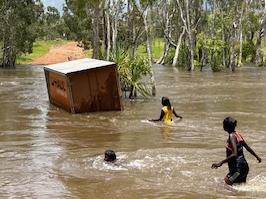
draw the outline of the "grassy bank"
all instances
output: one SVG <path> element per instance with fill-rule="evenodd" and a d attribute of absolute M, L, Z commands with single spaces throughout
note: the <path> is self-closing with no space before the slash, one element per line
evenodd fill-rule
<path fill-rule="evenodd" d="M 161 56 L 163 51 L 164 45 L 163 38 L 157 38 L 153 40 L 152 50 L 153 52 L 153 58 L 154 60 L 158 60 Z M 145 44 L 140 45 L 137 49 L 137 54 L 141 56 L 147 56 L 146 49 L 146 48 Z"/>
<path fill-rule="evenodd" d="M 20 55 L 17 59 L 17 64 L 27 64 L 44 55 L 48 53 L 50 48 L 51 47 L 57 45 L 61 45 L 66 43 L 67 41 L 58 39 L 60 40 L 37 40 L 33 45 L 33 49 L 32 53 L 28 53 Z M 163 51 L 164 44 L 162 38 L 157 38 L 153 40 L 153 56 L 154 60 L 155 60 L 159 59 Z M 137 48 L 137 54 L 144 57 L 147 57 L 145 42 Z M 85 50 L 85 56 L 91 58 L 92 56 L 92 51 L 91 49 L 89 50 Z"/>
<path fill-rule="evenodd" d="M 29 63 L 35 59 L 44 55 L 48 53 L 51 46 L 58 45 L 60 45 L 66 43 L 66 42 L 67 41 L 58 39 L 59 40 L 47 40 L 49 41 L 44 40 L 40 40 L 36 41 L 33 45 L 32 53 L 28 53 L 20 55 L 17 59 L 17 64 L 25 64 Z"/>
<path fill-rule="evenodd" d="M 158 60 L 162 55 L 164 46 L 164 43 L 163 38 L 157 38 L 153 40 L 152 51 L 153 49 L 153 58 L 154 60 Z M 139 45 L 137 49 L 137 55 L 141 56 L 142 57 L 147 57 L 146 47 L 146 43 L 142 43 L 144 44 Z M 91 58 L 93 53 L 93 50 L 91 49 L 84 51 L 86 56 L 86 57 Z M 102 48 L 102 52 L 104 51 Z"/>

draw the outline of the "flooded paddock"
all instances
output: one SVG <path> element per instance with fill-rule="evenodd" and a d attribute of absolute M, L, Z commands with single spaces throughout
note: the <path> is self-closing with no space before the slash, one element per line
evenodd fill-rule
<path fill-rule="evenodd" d="M 155 66 L 157 97 L 150 99 L 141 99 L 133 101 L 125 101 L 125 110 L 121 112 L 104 112 L 72 115 L 49 104 L 44 74 L 42 67 L 27 66 L 29 67 L 19 67 L 15 70 L 0 70 L 0 161 L 0 198 L 85 198 L 100 199 L 105 198 L 126 199 L 144 198 L 148 199 L 207 198 L 266 198 L 266 161 L 265 157 L 266 149 L 265 145 L 266 141 L 266 70 L 262 68 L 243 68 L 235 73 L 227 72 L 216 73 L 208 72 L 176 72 L 170 67 Z M 262 163 L 258 164 L 255 158 L 246 151 L 244 151 L 250 167 L 247 184 L 230 187 L 223 184 L 223 179 L 228 170 L 226 164 L 216 170 L 210 168 L 212 163 L 221 160 L 225 157 L 225 142 L 228 134 L 222 130 L 222 121 L 227 116 L 235 117 L 238 121 L 238 129 L 250 145 L 262 159 Z M 171 128 L 158 123 L 148 122 L 148 119 L 159 118 L 161 106 L 161 96 L 168 96 L 177 113 L 183 116 L 183 120 L 175 119 L 175 123 Z M 117 152 L 118 160 L 116 165 L 103 163 L 103 154 L 105 150 L 110 148 Z"/>

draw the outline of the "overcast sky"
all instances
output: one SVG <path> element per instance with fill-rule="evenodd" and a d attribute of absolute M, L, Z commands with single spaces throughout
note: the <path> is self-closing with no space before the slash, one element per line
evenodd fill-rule
<path fill-rule="evenodd" d="M 42 0 L 42 1 L 45 6 L 45 7 L 50 6 L 56 7 L 61 13 L 63 6 L 63 5 L 65 2 L 65 0 Z"/>

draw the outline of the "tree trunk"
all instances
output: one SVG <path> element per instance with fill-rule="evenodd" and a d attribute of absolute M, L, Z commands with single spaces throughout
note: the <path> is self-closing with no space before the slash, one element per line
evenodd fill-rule
<path fill-rule="evenodd" d="M 226 65 L 226 51 L 225 47 L 223 47 L 222 52 L 222 59 L 223 67 L 227 66 Z M 224 29 L 224 25 L 222 22 L 222 40 L 224 44 L 225 42 L 225 34 Z"/>
<path fill-rule="evenodd" d="M 185 32 L 185 28 L 183 26 L 183 29 L 179 37 L 177 45 L 175 50 L 175 54 L 173 59 L 173 63 L 172 64 L 174 67 L 177 66 L 178 57 L 179 55 L 180 47 L 182 42 L 182 38 L 183 38 Z"/>
<path fill-rule="evenodd" d="M 239 53 L 238 57 L 237 64 L 238 67 L 242 66 L 242 56 L 243 40 L 243 30 L 242 30 L 243 28 L 242 23 L 244 15 L 245 6 L 246 0 L 244 0 L 242 4 L 239 24 Z"/>
<path fill-rule="evenodd" d="M 107 42 L 105 43 L 107 43 L 106 52 L 106 60 L 109 61 L 110 59 L 111 42 L 111 38 L 110 25 L 110 15 L 109 11 L 110 7 L 110 0 L 106 0 L 105 10 L 106 26 L 106 38 Z"/>
<path fill-rule="evenodd" d="M 191 33 L 188 34 L 189 42 L 189 57 L 190 63 L 189 61 L 190 66 L 189 71 L 193 71 L 194 69 L 194 44 L 193 37 Z"/>
<path fill-rule="evenodd" d="M 164 37 L 164 47 L 163 54 L 160 58 L 156 63 L 157 64 L 163 64 L 161 65 L 165 64 L 166 56 L 167 58 L 170 47 L 170 44 L 167 39 L 168 38 Z"/>
<path fill-rule="evenodd" d="M 112 25 L 112 52 L 115 53 L 117 48 L 117 43 L 116 45 L 117 41 L 116 43 L 117 39 L 117 21 L 115 20 L 113 20 Z"/>
<path fill-rule="evenodd" d="M 2 60 L 2 64 L 1 64 L 3 68 L 15 68 L 16 59 L 16 55 L 15 48 L 13 44 L 13 40 L 14 40 L 12 33 L 12 29 L 10 30 L 11 34 L 10 35 L 6 32 L 4 33 L 3 50 Z"/>
<path fill-rule="evenodd" d="M 206 55 L 205 56 L 206 52 L 205 54 L 205 49 L 203 46 L 200 50 L 201 53 L 199 54 L 201 54 L 200 59 L 200 64 L 201 66 L 200 71 L 203 71 L 203 68 L 206 64 L 206 57 L 205 59 Z"/>
<path fill-rule="evenodd" d="M 255 61 L 256 66 L 258 66 L 262 63 L 260 61 L 261 53 L 261 44 L 262 38 L 264 35 L 264 26 L 266 21 L 264 20 L 266 19 L 263 19 L 260 24 L 260 29 L 258 33 L 256 45 Z"/>
<path fill-rule="evenodd" d="M 164 3 L 163 7 L 159 7 L 157 11 L 162 19 L 162 29 L 164 33 L 164 50 L 162 55 L 158 61 L 155 63 L 160 64 L 165 64 L 166 59 L 168 55 L 171 43 L 170 41 L 172 30 L 172 24 L 170 23 L 174 15 L 174 10 L 172 14 L 170 14 L 170 12 L 168 8 L 169 7 L 169 3 L 168 1 L 166 2 L 162 2 Z M 174 9 L 175 11 L 175 8 Z"/>
<path fill-rule="evenodd" d="M 186 14 L 186 18 L 188 26 L 188 33 L 189 43 L 190 59 L 190 66 L 189 70 L 193 71 L 194 69 L 194 43 L 193 34 L 191 29 L 190 20 L 189 11 L 188 0 L 185 1 Z"/>
<path fill-rule="evenodd" d="M 16 59 L 16 55 L 13 48 L 14 47 L 3 45 L 6 46 L 3 51 L 3 55 L 2 66 L 4 68 L 15 68 Z"/>
<path fill-rule="evenodd" d="M 152 52 L 152 44 L 150 30 L 150 24 L 148 19 L 149 15 L 149 5 L 147 9 L 144 13 L 143 16 L 143 17 L 145 29 L 146 35 L 146 47 L 148 59 L 149 64 L 151 67 L 151 73 L 150 77 L 152 86 L 152 95 L 155 96 L 156 94 L 155 81 L 153 69 L 153 65 Z"/>
<path fill-rule="evenodd" d="M 117 47 L 117 39 L 118 29 L 117 31 L 118 27 L 118 23 L 119 11 L 120 0 L 118 0 L 118 1 L 114 3 L 114 14 L 112 22 L 112 49 L 113 53 L 116 53 Z"/>
<path fill-rule="evenodd" d="M 92 16 L 92 39 L 93 57 L 95 59 L 99 59 L 100 55 L 100 38 L 99 34 L 100 20 L 100 4 L 98 4 L 94 6 Z M 87 10 L 89 11 L 89 7 Z"/>
<path fill-rule="evenodd" d="M 240 44 L 239 42 L 239 51 L 238 62 L 237 66 L 239 67 L 242 66 L 242 55 L 243 41 L 242 26 L 241 24 L 240 34 L 239 37 L 240 37 L 239 40 Z"/>
<path fill-rule="evenodd" d="M 260 64 L 260 59 L 261 55 L 260 50 L 262 37 L 264 30 L 264 28 L 260 28 L 260 30 L 257 37 L 256 48 L 256 53 L 255 62 L 256 66 L 259 66 Z"/>
<path fill-rule="evenodd" d="M 180 14 L 182 20 L 188 37 L 188 41 L 189 57 L 189 71 L 193 71 L 194 69 L 194 39 L 191 27 L 191 23 L 189 13 L 189 7 L 188 0 L 185 0 L 185 8 L 182 8 L 182 7 L 179 0 L 176 0 L 177 4 L 179 8 Z M 184 14 L 183 9 L 185 10 L 186 18 L 184 18 Z"/>

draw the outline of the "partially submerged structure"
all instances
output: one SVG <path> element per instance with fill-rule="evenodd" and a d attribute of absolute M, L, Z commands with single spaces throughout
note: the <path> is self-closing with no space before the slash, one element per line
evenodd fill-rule
<path fill-rule="evenodd" d="M 49 99 L 51 103 L 71 113 L 78 113 L 99 111 L 122 110 L 123 108 L 121 96 L 121 92 L 118 75 L 115 63 L 100 60 L 84 58 L 84 59 L 77 60 L 46 66 L 44 69 Z"/>

